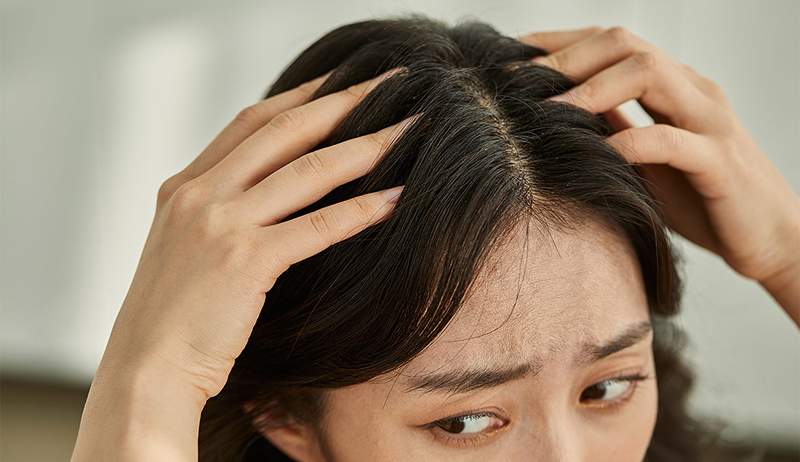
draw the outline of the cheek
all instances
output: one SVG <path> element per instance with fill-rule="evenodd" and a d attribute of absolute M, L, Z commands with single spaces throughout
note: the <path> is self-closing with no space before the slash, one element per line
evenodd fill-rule
<path fill-rule="evenodd" d="M 651 392 L 648 396 L 649 400 L 647 410 L 647 416 L 643 421 L 647 423 L 643 427 L 646 431 L 646 435 L 647 444 L 644 449 L 645 451 L 651 440 L 657 419 L 659 397 L 656 378 L 651 384 Z"/>
<path fill-rule="evenodd" d="M 638 385 L 642 388 L 637 390 L 637 394 L 627 406 L 624 412 L 607 425 L 600 426 L 602 430 L 595 434 L 589 453 L 604 454 L 604 457 L 595 460 L 622 462 L 641 462 L 649 446 L 657 418 L 658 396 L 656 382 L 654 380 Z"/>

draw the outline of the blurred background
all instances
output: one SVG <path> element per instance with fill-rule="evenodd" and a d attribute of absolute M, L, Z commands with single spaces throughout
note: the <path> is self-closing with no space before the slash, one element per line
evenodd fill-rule
<path fill-rule="evenodd" d="M 80 0 L 58 1 L 0 0 L 1 63 L 0 72 L 2 162 L 0 166 L 0 221 L 2 225 L 0 355 L 0 461 L 68 460 L 73 444 L 85 394 L 134 271 L 154 212 L 156 192 L 161 182 L 187 164 L 240 109 L 256 101 L 285 65 L 314 40 L 334 27 L 357 20 L 418 11 L 449 22 L 477 18 L 512 36 L 532 31 L 593 25 L 626 27 L 722 85 L 743 123 L 796 190 L 800 192 L 800 115 L 800 1 L 727 1 L 457 0 L 222 1 L 140 0 L 133 2 Z M 691 403 L 699 415 L 721 418 L 726 424 L 724 435 L 733 444 L 771 461 L 800 460 L 800 336 L 785 314 L 758 285 L 734 274 L 722 260 L 681 239 L 677 240 L 687 260 L 685 310 L 680 322 L 690 334 L 689 354 L 700 379 Z"/>

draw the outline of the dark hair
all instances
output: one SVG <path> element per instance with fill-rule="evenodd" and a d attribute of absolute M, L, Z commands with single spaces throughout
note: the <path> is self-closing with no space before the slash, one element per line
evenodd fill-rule
<path fill-rule="evenodd" d="M 667 319 L 678 311 L 682 289 L 676 258 L 662 217 L 639 172 L 603 140 L 613 132 L 606 119 L 571 105 L 545 100 L 574 86 L 564 74 L 529 62 L 546 51 L 505 36 L 483 22 L 469 21 L 450 26 L 423 16 L 413 15 L 396 18 L 358 22 L 334 29 L 306 49 L 278 76 L 265 98 L 334 70 L 313 98 L 335 92 L 401 65 L 406 69 L 383 82 L 362 101 L 318 148 L 374 132 L 414 114 L 422 114 L 367 175 L 337 188 L 316 203 L 293 214 L 291 218 L 364 193 L 404 184 L 403 194 L 390 217 L 308 259 L 291 266 L 271 288 L 256 327 L 221 393 L 207 402 L 201 419 L 200 460 L 269 460 L 270 446 L 254 428 L 254 417 L 267 414 L 277 426 L 289 419 L 315 424 L 324 411 L 324 389 L 360 383 L 403 366 L 428 346 L 453 318 L 489 252 L 521 219 L 532 218 L 543 227 L 555 226 L 574 229 L 590 217 L 610 223 L 632 243 L 641 268 L 655 332 L 654 349 L 660 399 L 656 426 L 647 455 L 647 461 L 699 460 L 705 434 L 685 411 L 692 378 L 679 356 L 684 337 Z"/>

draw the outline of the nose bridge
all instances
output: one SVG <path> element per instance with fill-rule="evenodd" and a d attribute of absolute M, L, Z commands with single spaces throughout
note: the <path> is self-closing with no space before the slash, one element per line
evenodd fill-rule
<path fill-rule="evenodd" d="M 589 460 L 590 454 L 585 454 L 584 439 L 581 434 L 580 427 L 574 417 L 564 409 L 557 411 L 551 409 L 544 420 L 528 426 L 525 435 L 526 456 L 524 460 L 537 461 L 568 462 L 583 462 Z"/>

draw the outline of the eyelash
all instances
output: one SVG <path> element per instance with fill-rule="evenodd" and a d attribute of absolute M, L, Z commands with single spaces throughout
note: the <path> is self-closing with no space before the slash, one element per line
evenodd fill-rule
<path fill-rule="evenodd" d="M 432 422 L 423 427 L 429 429 L 434 435 L 438 439 L 449 445 L 460 447 L 466 447 L 476 445 L 496 432 L 503 429 L 507 425 L 508 421 L 493 412 L 485 411 L 478 411 L 449 417 Z M 471 436 L 459 436 L 455 433 L 448 432 L 440 427 L 456 422 L 462 422 L 468 419 L 482 418 L 483 417 L 489 417 L 501 421 L 502 425 L 491 430 L 478 432 Z"/>
<path fill-rule="evenodd" d="M 581 397 L 585 391 L 593 387 L 609 382 L 628 382 L 629 387 L 622 396 L 601 405 L 588 405 L 587 407 L 598 409 L 611 410 L 619 407 L 627 403 L 634 395 L 640 382 L 647 380 L 651 377 L 645 374 L 637 373 L 634 374 L 618 375 L 596 382 L 583 390 L 581 393 Z"/>
<path fill-rule="evenodd" d="M 437 420 L 423 426 L 432 432 L 435 437 L 446 444 L 458 447 L 467 447 L 476 445 L 507 426 L 508 420 L 494 413 L 486 411 L 478 411 Z M 609 382 L 628 382 L 629 386 L 622 397 L 617 398 L 607 404 L 599 405 L 588 405 L 589 408 L 600 409 L 607 412 L 611 412 L 628 402 L 634 395 L 640 382 L 649 379 L 650 375 L 636 374 L 618 375 L 596 382 L 583 390 L 581 396 L 588 389 Z M 482 417 L 490 417 L 501 421 L 502 425 L 491 430 L 478 432 L 474 436 L 466 437 L 455 436 L 456 433 L 448 432 L 441 427 L 456 422 L 464 422 L 468 418 L 473 419 Z"/>

